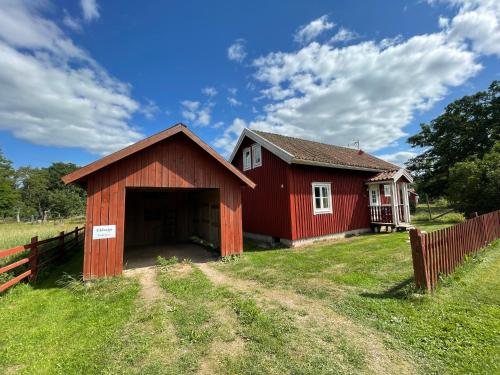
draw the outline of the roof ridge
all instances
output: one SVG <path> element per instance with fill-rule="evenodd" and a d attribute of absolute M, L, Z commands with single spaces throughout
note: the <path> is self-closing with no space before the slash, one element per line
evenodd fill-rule
<path fill-rule="evenodd" d="M 251 131 L 272 143 L 278 142 L 285 142 L 293 143 L 297 149 L 302 151 L 305 154 L 314 154 L 314 146 L 317 146 L 317 151 L 323 153 L 336 152 L 340 154 L 344 153 L 348 157 L 353 158 L 361 156 L 367 159 L 367 163 L 370 159 L 374 163 L 380 164 L 375 168 L 377 169 L 386 171 L 397 170 L 401 169 L 401 167 L 369 153 L 361 149 L 356 149 L 348 147 L 336 145 L 328 143 L 285 135 L 257 130 L 251 130 Z M 299 160 L 309 160 L 303 156 L 301 156 L 294 152 L 293 156 Z M 350 164 L 347 161 L 347 165 L 357 165 L 355 164 Z M 271 138 L 276 137 L 274 140 Z"/>
<path fill-rule="evenodd" d="M 252 130 L 252 131 L 257 133 L 274 135 L 282 137 L 289 138 L 297 140 L 305 141 L 314 143 L 328 146 L 333 147 L 345 149 L 351 151 L 362 151 L 366 153 L 367 152 L 360 149 L 356 149 L 348 147 L 336 145 L 328 143 L 302 138 L 294 137 L 286 135 L 276 133 L 260 131 L 258 130 Z"/>

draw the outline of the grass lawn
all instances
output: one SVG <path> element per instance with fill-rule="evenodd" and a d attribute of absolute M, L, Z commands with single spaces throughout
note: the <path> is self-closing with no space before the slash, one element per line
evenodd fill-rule
<path fill-rule="evenodd" d="M 408 237 L 407 232 L 366 236 L 333 244 L 319 244 L 301 249 L 285 249 L 262 251 L 247 251 L 239 261 L 218 266 L 219 270 L 239 278 L 254 280 L 269 288 L 286 288 L 315 299 L 350 318 L 390 336 L 389 344 L 407 351 L 419 360 L 420 371 L 427 373 L 498 373 L 500 358 L 500 278 L 500 241 L 496 241 L 484 252 L 472 258 L 451 277 L 446 279 L 433 295 L 423 295 L 415 291 Z M 417 226 L 428 231 L 444 226 L 440 222 L 427 225 L 424 220 Z"/>
<path fill-rule="evenodd" d="M 362 236 L 332 243 L 320 243 L 306 248 L 264 250 L 249 246 L 244 255 L 236 260 L 195 265 L 188 262 L 165 264 L 154 270 L 160 297 L 151 299 L 145 297 L 137 280 L 121 277 L 85 285 L 77 281 L 82 261 L 80 252 L 63 267 L 53 269 L 49 278 L 34 286 L 19 285 L 0 297 L 0 373 L 91 374 L 268 374 L 437 373 L 499 373 L 500 327 L 500 240 L 477 256 L 472 258 L 451 277 L 443 280 L 438 290 L 430 296 L 417 293 L 412 282 L 412 267 L 407 232 Z M 417 224 L 425 230 L 449 224 L 452 219 L 444 217 L 440 223 L 428 223 L 422 217 Z M 62 275 L 67 271 L 72 277 Z"/>
<path fill-rule="evenodd" d="M 31 237 L 38 236 L 40 240 L 56 236 L 62 231 L 72 231 L 77 226 L 81 227 L 85 224 L 80 221 L 74 221 L 68 220 L 63 223 L 55 223 L 51 222 L 42 224 L 18 223 L 0 223 L 0 250 L 9 248 L 20 245 L 30 243 Z"/>

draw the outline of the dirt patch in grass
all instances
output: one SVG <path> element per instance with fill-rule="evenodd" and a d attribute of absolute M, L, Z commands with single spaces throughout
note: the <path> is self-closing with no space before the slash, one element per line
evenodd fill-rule
<path fill-rule="evenodd" d="M 221 325 L 220 330 L 226 333 L 221 337 L 216 338 L 211 344 L 203 361 L 200 366 L 199 374 L 205 375 L 217 373 L 223 359 L 231 357 L 235 357 L 244 353 L 245 345 L 244 340 L 239 336 L 236 328 L 238 324 L 234 311 L 226 307 L 221 307 L 215 310 L 215 318 Z"/>
<path fill-rule="evenodd" d="M 159 300 L 165 297 L 164 291 L 160 287 L 156 279 L 156 268 L 153 266 L 149 267 L 145 267 L 133 269 L 128 270 L 124 271 L 124 275 L 128 277 L 133 277 L 137 278 L 139 282 L 141 287 L 140 291 L 140 295 L 143 300 L 146 304 L 150 304 L 155 301 Z"/>
<path fill-rule="evenodd" d="M 268 304 L 280 304 L 296 314 L 296 322 L 307 330 L 313 325 L 322 328 L 325 332 L 347 338 L 349 342 L 362 351 L 366 357 L 369 369 L 377 374 L 395 373 L 404 374 L 412 374 L 416 372 L 411 359 L 406 355 L 388 348 L 384 344 L 384 336 L 366 327 L 360 325 L 337 313 L 321 303 L 288 290 L 276 288 L 264 288 L 256 282 L 234 278 L 214 269 L 207 263 L 197 265 L 214 284 L 232 288 L 238 291 L 251 294 L 259 303 Z"/>

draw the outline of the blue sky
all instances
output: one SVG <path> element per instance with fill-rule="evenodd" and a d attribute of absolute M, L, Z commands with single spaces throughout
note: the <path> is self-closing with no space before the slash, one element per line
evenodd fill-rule
<path fill-rule="evenodd" d="M 500 74 L 500 6 L 492 0 L 408 1 L 352 1 L 348 2 L 310 1 L 271 2 L 267 1 L 168 1 L 149 2 L 129 1 L 20 1 L 0 0 L 0 148 L 17 165 L 45 166 L 55 161 L 69 161 L 83 165 L 141 138 L 162 130 L 178 122 L 183 122 L 226 157 L 242 129 L 248 127 L 312 139 L 345 146 L 357 139 L 362 148 L 393 162 L 401 163 L 419 151 L 409 149 L 406 138 L 417 131 L 419 123 L 431 120 L 452 100 L 486 88 Z"/>

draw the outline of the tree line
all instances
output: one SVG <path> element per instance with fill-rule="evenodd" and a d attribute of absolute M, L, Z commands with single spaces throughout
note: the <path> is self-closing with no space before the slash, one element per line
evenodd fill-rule
<path fill-rule="evenodd" d="M 78 168 L 74 163 L 56 162 L 45 168 L 35 168 L 28 166 L 15 169 L 11 161 L 6 158 L 0 149 L 0 217 L 4 220 L 8 218 L 13 218 L 18 221 L 25 220 L 46 220 L 50 218 L 62 218 L 84 214 L 86 193 L 82 188 L 74 185 L 65 185 L 60 178 Z"/>
<path fill-rule="evenodd" d="M 500 209 L 500 81 L 493 81 L 487 90 L 478 92 L 473 95 L 465 96 L 449 104 L 443 113 L 429 123 L 420 125 L 421 131 L 408 139 L 410 145 L 425 149 L 420 155 L 408 161 L 407 167 L 415 176 L 418 193 L 426 195 L 431 198 L 447 198 L 455 209 L 468 215 L 474 212 L 485 213 Z"/>

